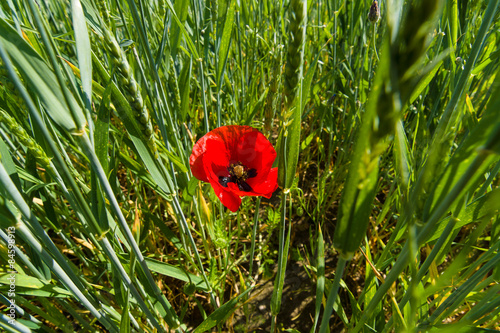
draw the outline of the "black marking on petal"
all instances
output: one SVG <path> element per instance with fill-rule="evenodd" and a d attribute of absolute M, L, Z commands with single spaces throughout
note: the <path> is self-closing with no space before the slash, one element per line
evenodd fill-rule
<path fill-rule="evenodd" d="M 244 191 L 247 192 L 252 191 L 252 189 L 250 185 L 248 185 L 245 181 L 241 181 L 237 183 L 238 185 L 238 187 L 240 191 Z"/>
<path fill-rule="evenodd" d="M 247 178 L 252 178 L 257 176 L 257 172 L 256 169 L 252 168 L 253 169 L 249 169 L 247 172 Z"/>
<path fill-rule="evenodd" d="M 229 177 L 219 176 L 219 183 L 224 187 L 228 187 L 228 183 L 231 182 L 231 178 Z"/>

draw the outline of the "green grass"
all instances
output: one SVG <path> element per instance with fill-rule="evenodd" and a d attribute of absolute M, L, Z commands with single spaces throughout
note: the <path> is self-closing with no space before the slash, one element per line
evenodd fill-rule
<path fill-rule="evenodd" d="M 380 1 L 380 20 L 369 20 L 371 1 L 290 1 L 83 0 L 61 1 L 8 0 L 0 3 L 0 308 L 0 328 L 10 332 L 143 332 L 266 331 L 313 332 L 462 332 L 500 330 L 500 177 L 500 132 L 499 1 Z M 246 197 L 236 214 L 224 208 L 209 185 L 192 177 L 188 161 L 194 143 L 213 128 L 233 124 L 254 126 L 267 136 L 278 152 L 279 188 L 271 199 Z M 9 319 L 11 300 L 16 304 L 15 322 Z M 16 270 L 14 294 L 9 279 Z"/>

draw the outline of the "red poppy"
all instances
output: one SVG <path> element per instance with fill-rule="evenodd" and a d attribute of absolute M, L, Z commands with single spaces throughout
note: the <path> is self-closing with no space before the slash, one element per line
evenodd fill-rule
<path fill-rule="evenodd" d="M 271 168 L 277 154 L 275 150 L 271 144 L 261 132 L 249 126 L 230 125 L 217 128 L 204 135 L 194 146 L 190 159 L 190 164 L 193 175 L 198 179 L 210 183 L 223 205 L 233 212 L 237 211 L 241 203 L 241 196 L 263 196 L 269 199 L 277 187 L 277 168 Z"/>

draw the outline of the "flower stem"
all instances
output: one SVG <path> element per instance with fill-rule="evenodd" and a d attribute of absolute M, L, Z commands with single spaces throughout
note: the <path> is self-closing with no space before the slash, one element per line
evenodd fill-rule
<path fill-rule="evenodd" d="M 273 290 L 271 301 L 271 332 L 275 332 L 276 329 L 277 317 L 281 307 L 281 302 L 287 261 L 291 232 L 291 222 L 288 226 L 288 233 L 285 242 L 286 214 L 286 200 L 288 195 L 288 191 L 284 191 L 282 195 L 281 208 L 281 219 L 279 235 L 279 246 L 278 265 L 278 269 L 275 281 L 275 287 Z"/>
<path fill-rule="evenodd" d="M 372 37 L 373 51 L 377 61 L 379 61 L 380 60 L 378 54 L 376 46 L 376 38 L 377 26 L 375 22 L 373 25 L 372 33 Z"/>
<path fill-rule="evenodd" d="M 254 217 L 254 224 L 252 233 L 251 246 L 249 264 L 249 276 L 252 277 L 253 267 L 254 256 L 255 248 L 256 234 L 258 226 L 258 218 L 260 205 L 261 201 L 261 197 L 258 197 L 257 200 Z"/>

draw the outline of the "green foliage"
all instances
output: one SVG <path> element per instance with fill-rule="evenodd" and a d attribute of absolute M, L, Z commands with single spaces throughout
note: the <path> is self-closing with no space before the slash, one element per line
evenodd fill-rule
<path fill-rule="evenodd" d="M 218 331 L 358 332 L 479 331 L 500 330 L 499 258 L 500 242 L 500 101 L 499 0 L 483 1 L 334 1 L 136 0 L 60 1 L 9 0 L 0 2 L 0 271 L 1 330 L 14 332 L 47 331 L 157 332 Z M 246 197 L 237 213 L 226 211 L 209 185 L 192 177 L 188 160 L 194 143 L 212 128 L 230 124 L 250 125 L 262 131 L 276 147 L 280 188 L 271 199 Z M 11 299 L 15 300 L 16 321 L 9 321 Z M 11 271 L 16 271 L 15 296 L 11 290 Z"/>

